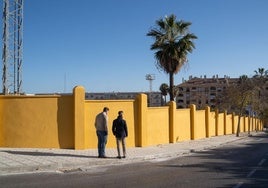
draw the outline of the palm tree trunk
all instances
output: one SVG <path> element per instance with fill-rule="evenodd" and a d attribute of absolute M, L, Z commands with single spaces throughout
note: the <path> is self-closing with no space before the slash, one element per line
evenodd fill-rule
<path fill-rule="evenodd" d="M 169 91 L 170 97 L 170 101 L 174 101 L 174 75 L 171 71 L 169 74 L 170 89 Z"/>

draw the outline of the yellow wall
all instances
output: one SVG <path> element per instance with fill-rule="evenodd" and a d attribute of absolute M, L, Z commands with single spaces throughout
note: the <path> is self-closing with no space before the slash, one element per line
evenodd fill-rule
<path fill-rule="evenodd" d="M 126 120 L 128 129 L 128 136 L 126 140 L 127 144 L 127 146 L 132 147 L 136 146 L 135 145 L 135 126 L 134 128 L 135 123 L 134 102 L 134 100 L 107 100 L 103 101 L 93 100 L 87 100 L 85 103 L 85 114 L 86 136 L 86 148 L 93 148 L 97 147 L 97 139 L 96 130 L 94 124 L 96 115 L 102 112 L 102 111 L 104 107 L 108 107 L 110 109 L 108 113 L 109 122 L 107 147 L 115 147 L 116 145 L 116 141 L 114 136 L 112 132 L 112 126 L 113 120 L 117 118 L 118 114 L 118 111 L 123 110 L 124 112 L 124 119 Z"/>
<path fill-rule="evenodd" d="M 163 144 L 169 143 L 169 126 L 166 125 L 169 125 L 169 112 L 167 107 L 149 107 L 147 113 L 147 122 L 145 126 L 146 126 L 147 132 L 147 146 L 154 145 L 156 145 L 160 143 Z"/>
<path fill-rule="evenodd" d="M 210 124 L 209 133 L 210 136 L 215 136 L 216 134 L 216 116 L 215 112 L 210 112 L 209 115 L 209 120 Z"/>
<path fill-rule="evenodd" d="M 205 110 L 197 110 L 195 116 L 196 114 L 195 123 L 195 139 L 199 139 L 204 138 L 206 137 L 206 133 L 205 118 Z"/>
<path fill-rule="evenodd" d="M 112 133 L 112 126 L 113 120 L 117 118 L 118 114 L 118 111 L 123 110 L 124 112 L 124 119 L 126 120 L 128 129 L 128 136 L 126 140 L 128 148 L 129 147 L 134 147 L 135 145 L 135 118 L 136 116 L 134 110 L 134 100 L 101 100 L 103 101 L 95 100 L 86 100 L 85 103 L 85 113 L 86 137 L 86 148 L 96 148 L 97 146 L 97 138 L 95 126 L 94 127 L 95 118 L 97 114 L 102 112 L 104 107 L 108 107 L 110 109 L 108 113 L 109 122 L 108 125 L 109 125 L 108 130 L 108 136 L 107 147 L 115 147 L 116 145 L 116 140 L 113 134 Z"/>
<path fill-rule="evenodd" d="M 190 115 L 190 109 L 180 109 L 176 110 L 175 128 L 175 134 L 176 142 L 183 141 L 191 140 L 191 132 Z"/>
<path fill-rule="evenodd" d="M 238 132 L 237 131 L 238 123 L 238 115 L 234 115 L 234 133 Z"/>
<path fill-rule="evenodd" d="M 248 117 L 244 117 L 244 123 L 245 127 L 244 131 L 247 132 L 245 131 L 249 131 L 249 126 L 248 128 L 249 124 L 249 118 Z"/>
<path fill-rule="evenodd" d="M 2 132 L 1 141 L 1 146 L 10 147 L 31 147 L 68 148 L 73 148 L 73 120 L 72 116 L 73 110 L 72 96 L 15 96 L 5 97 L 1 96 L 0 99 L 2 108 L 1 113 L 1 128 Z"/>
<path fill-rule="evenodd" d="M 76 86 L 73 91 L 73 95 L 21 96 L 0 96 L 0 147 L 62 148 L 71 148 L 78 149 L 97 148 L 97 140 L 96 131 L 94 125 L 96 115 L 101 112 L 105 106 L 109 107 L 109 130 L 107 148 L 116 148 L 116 143 L 115 138 L 112 134 L 112 122 L 117 116 L 118 111 L 124 110 L 124 118 L 127 122 L 128 130 L 127 147 L 141 147 L 153 145 L 171 143 L 193 139 L 197 139 L 218 135 L 235 133 L 238 121 L 238 116 L 215 112 L 210 112 L 210 107 L 205 110 L 196 110 L 195 104 L 188 109 L 176 109 L 176 102 L 170 102 L 167 106 L 161 107 L 147 107 L 147 95 L 143 94 L 138 94 L 135 100 L 85 100 L 85 89 L 81 86 Z M 241 117 L 241 132 L 245 131 L 249 121 L 248 118 Z M 255 118 L 254 129 L 261 130 L 263 125 L 261 121 Z"/>
<path fill-rule="evenodd" d="M 240 120 L 240 132 L 244 132 L 245 130 L 245 121 L 244 117 L 241 117 Z"/>
<path fill-rule="evenodd" d="M 224 135 L 224 114 L 223 113 L 219 113 L 218 116 L 218 136 L 223 135 Z"/>
<path fill-rule="evenodd" d="M 228 114 L 226 117 L 226 134 L 232 134 L 232 114 Z"/>

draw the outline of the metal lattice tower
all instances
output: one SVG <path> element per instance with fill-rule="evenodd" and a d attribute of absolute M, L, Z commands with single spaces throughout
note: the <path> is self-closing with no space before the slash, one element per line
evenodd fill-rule
<path fill-rule="evenodd" d="M 3 94 L 21 94 L 22 78 L 21 71 L 22 73 L 23 41 L 23 0 L 3 0 L 3 47 L 2 51 L 3 71 L 2 79 L 3 85 Z"/>

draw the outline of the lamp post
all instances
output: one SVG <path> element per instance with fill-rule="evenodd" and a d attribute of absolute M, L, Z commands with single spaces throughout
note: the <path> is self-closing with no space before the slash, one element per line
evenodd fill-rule
<path fill-rule="evenodd" d="M 155 81 L 155 75 L 153 74 L 146 74 L 145 78 L 146 76 L 146 80 L 148 80 L 150 85 L 148 86 L 150 86 L 149 89 L 149 98 L 148 96 L 149 100 L 149 105 L 150 107 L 152 100 L 151 99 L 152 87 L 152 83 L 154 79 Z"/>

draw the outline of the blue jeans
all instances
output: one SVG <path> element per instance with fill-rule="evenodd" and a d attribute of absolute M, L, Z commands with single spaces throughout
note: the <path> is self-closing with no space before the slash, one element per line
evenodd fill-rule
<path fill-rule="evenodd" d="M 105 147 L 107 143 L 107 132 L 105 131 L 98 131 L 97 129 L 96 134 L 97 132 L 98 142 L 98 153 L 99 157 L 101 157 L 105 156 Z"/>

